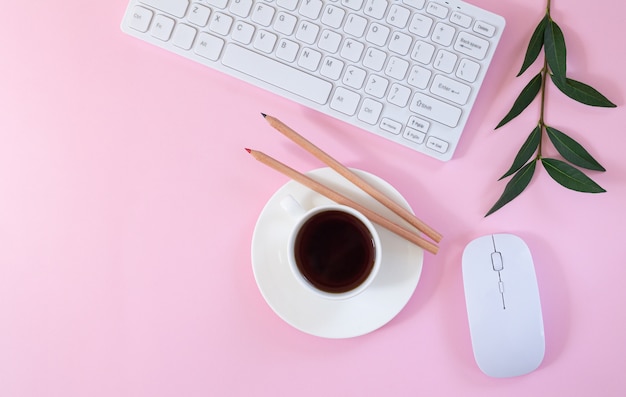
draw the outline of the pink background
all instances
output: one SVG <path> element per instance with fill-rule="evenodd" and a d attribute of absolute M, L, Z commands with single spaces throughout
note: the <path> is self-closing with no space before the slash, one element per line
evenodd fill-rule
<path fill-rule="evenodd" d="M 543 0 L 473 0 L 477 4 L 503 15 L 509 24 L 454 160 L 441 163 L 213 71 L 123 34 L 119 27 L 127 0 L 92 2 L 69 0 L 62 2 L 24 1 L 5 2 L 0 34 L 0 396 L 30 396 L 439 396 L 626 395 L 625 243 L 626 227 L 625 92 L 624 1 L 608 0 L 593 4 L 553 0 L 553 15 L 566 34 L 570 77 L 592 84 L 618 105 L 618 109 L 597 109 L 574 103 L 549 86 L 547 122 L 577 138 L 606 168 L 608 172 L 589 174 L 609 192 L 595 196 L 560 188 L 541 168 L 524 194 L 493 216 L 483 217 L 506 185 L 497 181 L 538 119 L 538 102 L 503 130 L 492 131 L 532 74 L 515 79 L 528 38 L 546 8 Z M 427 255 L 418 289 L 402 312 L 387 325 L 365 336 L 335 341 L 306 335 L 285 323 L 267 306 L 255 283 L 250 264 L 250 242 L 256 219 L 271 194 L 287 179 L 253 160 L 243 147 L 260 149 L 305 172 L 322 165 L 265 124 L 259 111 L 279 117 L 346 164 L 379 175 L 398 188 L 420 216 L 444 234 L 440 255 Z M 497 380 L 483 375 L 473 361 L 464 300 L 460 263 L 463 247 L 474 237 L 500 231 L 516 233 L 526 240 L 534 254 L 544 313 L 547 349 L 543 365 L 529 376 Z"/>

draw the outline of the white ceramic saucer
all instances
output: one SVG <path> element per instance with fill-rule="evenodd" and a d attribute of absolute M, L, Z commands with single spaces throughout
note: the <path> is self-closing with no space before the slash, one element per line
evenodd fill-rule
<path fill-rule="evenodd" d="M 330 200 L 294 181 L 290 181 L 280 188 L 269 200 L 259 216 L 252 238 L 252 265 L 255 278 L 261 293 L 269 305 L 279 317 L 294 327 L 308 334 L 329 338 L 348 338 L 362 335 L 375 330 L 392 320 L 404 307 L 414 292 L 420 277 L 423 261 L 423 250 L 415 245 L 376 225 L 379 232 L 383 251 L 382 266 L 372 285 L 364 292 L 352 298 L 344 300 L 327 300 L 303 289 L 293 275 L 287 262 L 287 244 L 289 231 L 295 220 L 280 207 L 280 202 L 286 195 L 292 195 L 306 209 L 330 203 Z M 323 168 L 309 172 L 309 176 L 362 204 L 393 219 L 399 218 L 361 190 L 329 168 Z M 371 184 L 410 210 L 410 206 L 397 190 L 381 178 L 360 170 L 353 170 Z"/>

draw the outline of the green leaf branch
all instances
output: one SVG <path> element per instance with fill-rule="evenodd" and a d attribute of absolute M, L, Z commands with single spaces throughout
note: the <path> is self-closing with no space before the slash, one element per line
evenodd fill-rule
<path fill-rule="evenodd" d="M 537 60 L 543 48 L 544 53 L 543 66 L 539 73 L 532 77 L 515 101 L 512 107 L 496 127 L 500 128 L 518 116 L 539 96 L 540 100 L 540 116 L 537 124 L 521 147 L 508 170 L 499 180 L 511 177 L 500 197 L 485 216 L 492 214 L 521 194 L 529 184 L 537 167 L 537 162 L 541 164 L 551 178 L 566 188 L 580 192 L 595 193 L 606 191 L 578 168 L 594 171 L 606 171 L 582 145 L 566 134 L 546 124 L 545 120 L 546 102 L 546 85 L 549 79 L 564 95 L 582 104 L 598 107 L 617 107 L 613 103 L 591 86 L 567 77 L 567 52 L 563 31 L 552 18 L 550 13 L 551 1 L 548 0 L 545 15 L 534 30 L 528 45 L 522 66 L 516 77 L 522 76 Z M 542 156 L 545 135 L 563 159 L 550 158 Z"/>

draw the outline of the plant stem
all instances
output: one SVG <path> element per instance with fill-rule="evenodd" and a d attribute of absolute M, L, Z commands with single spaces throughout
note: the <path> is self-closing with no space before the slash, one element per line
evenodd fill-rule
<path fill-rule="evenodd" d="M 549 74 L 548 64 L 547 61 L 547 57 L 544 57 L 543 67 L 541 72 L 542 74 L 541 97 L 541 101 L 540 116 L 538 124 L 539 124 L 541 136 L 540 139 L 536 159 L 539 160 L 542 158 L 542 146 L 544 135 L 544 131 L 546 126 L 544 121 L 545 111 L 546 82 Z M 550 10 L 551 4 L 551 0 L 547 0 L 546 13 L 549 19 L 551 20 Z"/>
<path fill-rule="evenodd" d="M 549 72 L 547 64 L 547 59 L 544 58 L 544 63 L 542 71 L 541 99 L 540 112 L 540 116 L 538 124 L 541 130 L 540 129 L 541 136 L 539 142 L 536 159 L 540 160 L 542 156 L 542 148 L 543 138 L 545 127 L 544 117 L 545 113 L 545 103 L 546 83 L 548 76 Z"/>

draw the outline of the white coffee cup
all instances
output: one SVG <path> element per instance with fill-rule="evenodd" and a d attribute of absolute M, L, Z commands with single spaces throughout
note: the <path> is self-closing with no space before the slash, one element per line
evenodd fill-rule
<path fill-rule="evenodd" d="M 287 196 L 281 201 L 281 205 L 296 221 L 290 233 L 288 243 L 288 262 L 293 274 L 303 287 L 319 296 L 329 299 L 345 299 L 355 296 L 368 288 L 376 277 L 381 265 L 381 245 L 379 236 L 375 227 L 363 214 L 352 208 L 343 205 L 333 204 L 315 207 L 307 211 L 291 196 Z"/>

